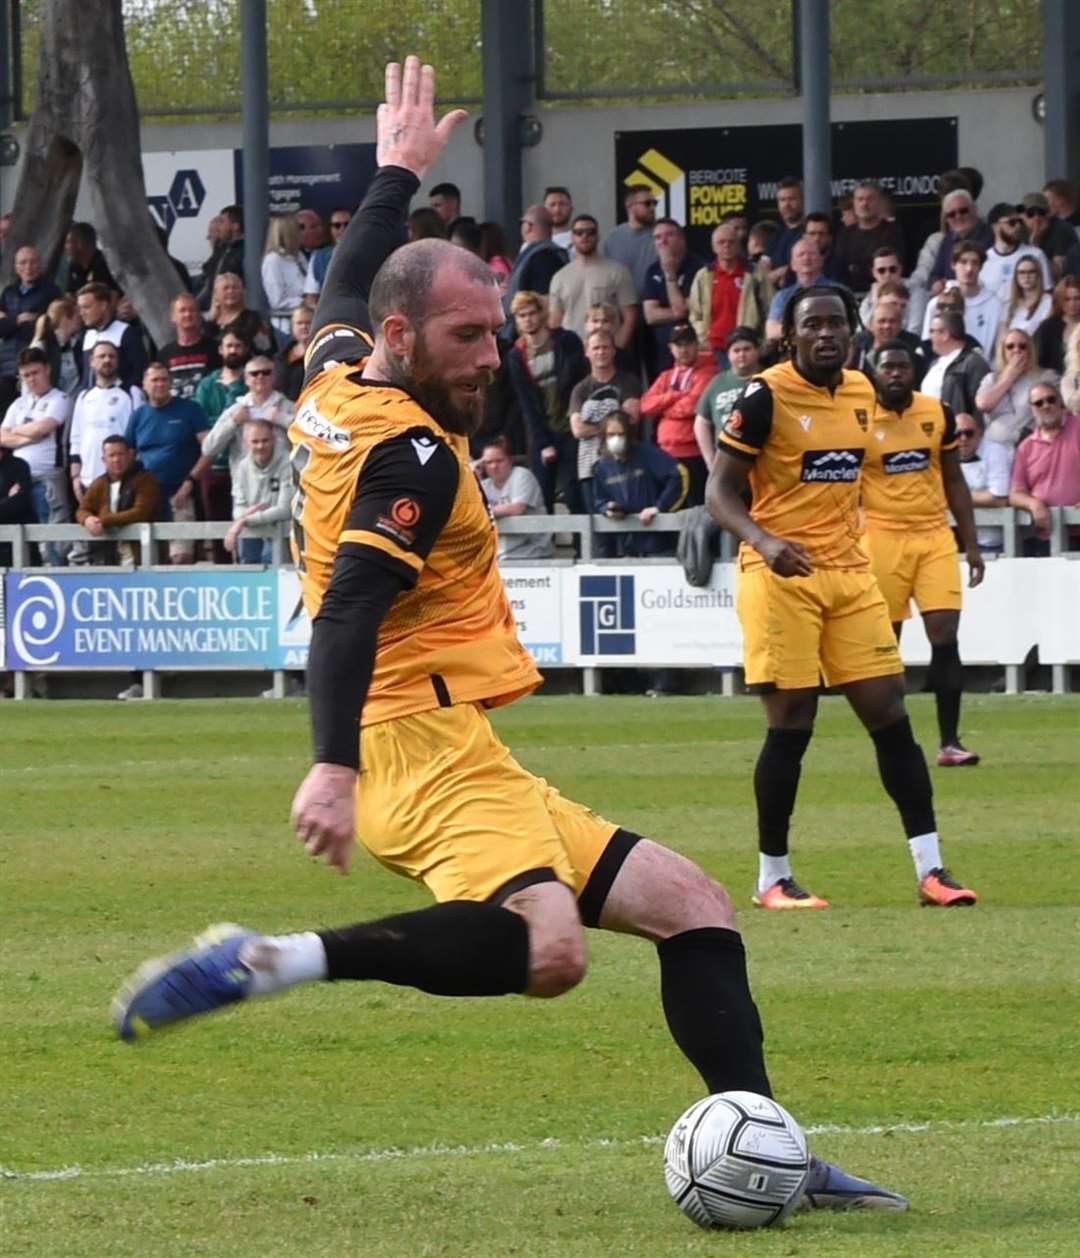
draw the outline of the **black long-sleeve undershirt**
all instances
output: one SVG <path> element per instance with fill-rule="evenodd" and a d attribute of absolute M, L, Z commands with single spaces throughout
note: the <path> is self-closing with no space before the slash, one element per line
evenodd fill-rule
<path fill-rule="evenodd" d="M 328 762 L 359 769 L 359 721 L 373 673 L 379 628 L 395 597 L 411 584 L 404 575 L 377 561 L 373 552 L 358 553 L 354 550 L 337 555 L 331 581 L 313 625 L 307 674 L 315 763 Z"/>
<path fill-rule="evenodd" d="M 410 202 L 421 183 L 413 172 L 397 166 L 383 166 L 377 172 L 357 212 L 335 248 L 326 274 L 313 321 L 312 340 L 316 339 L 319 329 L 333 323 L 344 323 L 367 331 L 371 330 L 367 302 L 373 280 L 380 266 L 393 251 L 405 242 L 405 222 Z"/>

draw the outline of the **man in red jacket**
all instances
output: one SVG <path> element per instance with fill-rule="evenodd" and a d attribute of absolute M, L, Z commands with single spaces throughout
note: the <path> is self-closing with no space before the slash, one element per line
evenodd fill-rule
<path fill-rule="evenodd" d="M 653 421 L 656 444 L 685 467 L 689 486 L 685 507 L 703 505 L 708 470 L 694 436 L 694 420 L 697 403 L 717 368 L 712 354 L 700 352 L 696 333 L 690 323 L 679 323 L 672 330 L 670 345 L 674 365 L 658 377 L 641 399 L 641 413 Z"/>

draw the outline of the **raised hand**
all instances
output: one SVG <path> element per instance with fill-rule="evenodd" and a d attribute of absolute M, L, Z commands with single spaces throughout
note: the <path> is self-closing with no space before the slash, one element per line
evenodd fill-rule
<path fill-rule="evenodd" d="M 434 114 L 435 74 L 432 65 L 421 65 L 418 56 L 407 56 L 403 72 L 400 63 L 388 63 L 385 74 L 385 101 L 377 110 L 377 164 L 399 166 L 410 170 L 421 180 L 445 147 L 453 130 L 468 116 L 465 110 L 453 109 L 436 123 Z"/>

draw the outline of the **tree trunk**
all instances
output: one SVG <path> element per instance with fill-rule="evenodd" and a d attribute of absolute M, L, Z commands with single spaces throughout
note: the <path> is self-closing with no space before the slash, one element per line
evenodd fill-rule
<path fill-rule="evenodd" d="M 92 221 L 111 270 L 157 344 L 170 340 L 169 304 L 179 289 L 179 280 L 158 237 L 148 209 L 142 167 L 138 112 L 125 45 L 121 0 L 47 0 L 43 7 L 37 90 L 34 110 L 27 136 L 27 151 L 15 198 L 12 225 L 2 263 L 3 274 L 11 274 L 15 245 L 36 244 L 48 275 L 55 269 L 75 207 L 81 177 L 85 173 Z"/>

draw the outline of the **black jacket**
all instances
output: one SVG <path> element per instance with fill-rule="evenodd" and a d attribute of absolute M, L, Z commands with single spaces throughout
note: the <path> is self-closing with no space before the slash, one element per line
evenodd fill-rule
<path fill-rule="evenodd" d="M 37 522 L 32 497 L 32 478 L 28 464 L 6 447 L 0 447 L 0 525 L 32 524 Z M 10 567 L 12 562 L 12 545 L 7 542 L 0 542 L 0 567 Z"/>
<path fill-rule="evenodd" d="M 523 415 L 530 450 L 535 451 L 552 444 L 554 438 L 541 394 L 528 365 L 527 355 L 520 339 L 510 351 L 507 361 L 511 381 Z M 562 431 L 569 431 L 569 399 L 573 387 L 590 372 L 580 338 L 568 329 L 558 328 L 551 331 L 555 355 L 555 369 L 560 406 L 566 421 Z"/>

